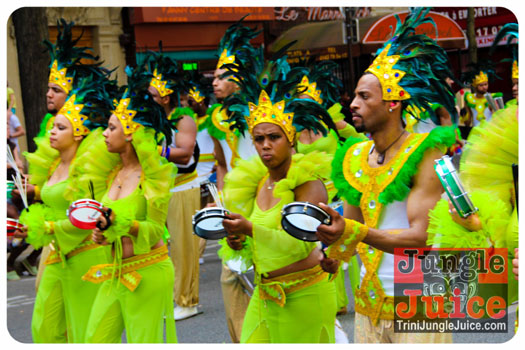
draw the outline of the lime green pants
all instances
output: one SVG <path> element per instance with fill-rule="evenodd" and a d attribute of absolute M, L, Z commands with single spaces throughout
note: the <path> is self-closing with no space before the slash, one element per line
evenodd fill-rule
<path fill-rule="evenodd" d="M 259 286 L 256 286 L 247 310 L 242 328 L 241 343 L 335 343 L 335 337 L 336 295 L 334 283 L 324 280 L 313 285 L 286 295 L 286 303 L 283 308 L 271 300 L 261 300 L 259 296 Z"/>
<path fill-rule="evenodd" d="M 115 278 L 102 282 L 91 312 L 87 328 L 86 343 L 121 343 L 122 335 L 125 328 L 128 343 L 164 343 L 164 325 L 166 325 L 166 343 L 176 343 L 177 339 L 173 314 L 173 297 L 174 269 L 170 258 L 151 265 L 135 270 L 143 277 L 133 293 Z"/>
<path fill-rule="evenodd" d="M 98 290 L 100 286 L 81 280 L 83 276 L 93 264 L 106 263 L 108 258 L 106 246 L 86 251 L 74 256 L 64 262 L 47 265 L 43 273 L 36 297 L 31 326 L 33 342 L 38 343 L 84 343 L 85 332 L 91 308 Z"/>

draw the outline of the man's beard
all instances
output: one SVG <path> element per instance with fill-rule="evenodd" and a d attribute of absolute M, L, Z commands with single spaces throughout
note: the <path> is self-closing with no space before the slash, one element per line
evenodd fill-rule
<path fill-rule="evenodd" d="M 365 126 L 366 125 L 362 124 L 358 126 L 356 126 L 354 125 L 355 130 L 359 133 L 363 133 L 367 131 Z"/>

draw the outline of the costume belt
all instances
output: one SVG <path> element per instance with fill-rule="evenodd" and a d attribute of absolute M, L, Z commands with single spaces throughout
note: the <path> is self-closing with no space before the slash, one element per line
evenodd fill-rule
<path fill-rule="evenodd" d="M 261 300 L 272 300 L 280 306 L 283 307 L 286 302 L 286 294 L 294 292 L 315 284 L 323 280 L 327 280 L 329 275 L 327 272 L 323 271 L 319 264 L 309 269 L 288 274 L 272 278 L 265 278 L 260 275 L 260 282 L 258 283 Z"/>
<path fill-rule="evenodd" d="M 86 240 L 80 244 L 70 252 L 65 255 L 66 260 L 70 259 L 75 256 L 86 251 L 92 250 L 101 247 L 101 246 L 90 240 Z M 47 265 L 55 264 L 63 261 L 62 254 L 53 245 L 51 250 L 45 262 L 46 266 Z"/>
<path fill-rule="evenodd" d="M 191 173 L 183 174 L 179 175 L 175 178 L 175 182 L 174 185 L 177 186 L 187 183 L 197 178 L 197 172 L 196 170 Z"/>
<path fill-rule="evenodd" d="M 211 153 L 206 153 L 204 154 L 200 154 L 199 161 L 199 163 L 206 162 L 215 162 L 215 156 Z"/>
<path fill-rule="evenodd" d="M 101 264 L 92 266 L 81 279 L 95 283 L 100 283 L 117 277 L 123 285 L 133 292 L 138 286 L 142 278 L 142 276 L 136 271 L 142 268 L 153 265 L 169 258 L 166 244 L 153 250 L 146 254 L 137 255 L 123 260 L 120 264 Z"/>

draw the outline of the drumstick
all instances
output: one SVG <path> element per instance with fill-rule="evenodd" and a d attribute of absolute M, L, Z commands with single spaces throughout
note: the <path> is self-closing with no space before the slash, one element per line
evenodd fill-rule
<path fill-rule="evenodd" d="M 19 190 L 21 198 L 23 202 L 25 208 L 28 208 L 27 197 L 26 193 L 27 189 L 27 180 L 24 188 L 24 184 L 23 186 L 19 173 L 17 173 L 17 176 L 12 175 L 12 178 L 16 186 Z"/>
<path fill-rule="evenodd" d="M 209 182 L 208 187 L 216 205 L 221 208 L 224 208 L 224 204 L 223 204 L 216 187 L 215 184 Z"/>
<path fill-rule="evenodd" d="M 18 173 L 21 171 L 19 170 L 13 155 L 10 148 L 11 147 L 7 147 L 7 160 L 10 166 L 14 169 L 16 173 Z"/>
<path fill-rule="evenodd" d="M 89 182 L 89 188 L 91 195 L 91 199 L 95 200 L 94 189 L 93 183 L 91 179 Z"/>

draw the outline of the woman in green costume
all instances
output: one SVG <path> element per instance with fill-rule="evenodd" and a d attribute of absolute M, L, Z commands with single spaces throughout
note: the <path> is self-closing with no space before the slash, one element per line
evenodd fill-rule
<path fill-rule="evenodd" d="M 120 343 L 125 328 L 128 343 L 163 343 L 165 326 L 167 343 L 177 342 L 173 309 L 174 270 L 165 241 L 165 225 L 170 195 L 169 190 L 173 185 L 177 169 L 157 152 L 157 142 L 162 131 L 169 144 L 171 135 L 164 110 L 153 99 L 147 90 L 152 75 L 141 67 L 133 71 L 128 67 L 126 71 L 128 75 L 127 89 L 110 117 L 107 128 L 103 134 L 108 151 L 115 156 L 111 161 L 113 170 L 105 175 L 109 186 L 101 201 L 105 208 L 105 214 L 99 218 L 97 229 L 93 229 L 92 240 L 101 245 L 111 245 L 112 263 L 92 266 L 82 279 L 101 285 L 93 305 L 86 332 L 86 343 Z M 99 154 L 92 153 L 94 159 Z"/>
<path fill-rule="evenodd" d="M 335 289 L 329 275 L 320 266 L 323 256 L 319 244 L 299 240 L 286 233 L 281 227 L 281 210 L 283 206 L 294 201 L 327 201 L 327 192 L 321 179 L 328 177 L 329 161 L 324 153 L 293 154 L 297 126 L 327 133 L 319 119 L 312 116 L 321 116 L 327 125 L 333 126 L 325 110 L 312 101 L 296 99 L 288 93 L 298 84 L 301 75 L 295 70 L 289 71 L 286 61 L 282 59 L 270 63 L 256 72 L 246 72 L 240 66 L 234 75 L 242 77 L 241 91 L 225 100 L 225 108 L 234 112 L 230 121 L 243 132 L 248 127 L 259 156 L 242 161 L 226 176 L 224 191 L 226 207 L 233 212 L 222 223 L 230 235 L 222 242 L 219 254 L 223 260 L 241 259 L 243 270 L 254 264 L 256 286 L 247 309 L 242 329 L 241 343 L 333 343 L 336 308 Z M 272 75 L 260 76 L 272 66 Z"/>
<path fill-rule="evenodd" d="M 78 182 L 79 172 L 79 165 L 86 161 L 85 154 L 87 150 L 104 151 L 104 145 L 100 140 L 101 128 L 90 132 L 90 128 L 95 128 L 104 119 L 102 114 L 111 106 L 112 96 L 108 93 L 114 85 L 102 75 L 98 77 L 93 76 L 77 81 L 77 87 L 70 90 L 68 99 L 56 116 L 49 134 L 34 140 L 38 147 L 36 152 L 25 155 L 29 163 L 31 190 L 42 202 L 31 205 L 28 210 L 22 213 L 20 220 L 25 226 L 24 230 L 28 241 L 37 249 L 50 244 L 52 250 L 45 262 L 46 266 L 36 297 L 32 320 L 32 336 L 35 343 L 83 342 L 89 314 L 98 286 L 93 286 L 80 279 L 93 263 L 104 263 L 108 258 L 106 250 L 90 241 L 90 231 L 77 228 L 69 221 L 66 212 L 72 201 L 85 198 L 99 199 L 105 190 L 105 183 L 100 184 L 90 191 Z M 85 175 L 94 179 L 98 174 L 90 173 Z"/>

